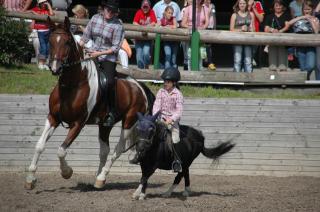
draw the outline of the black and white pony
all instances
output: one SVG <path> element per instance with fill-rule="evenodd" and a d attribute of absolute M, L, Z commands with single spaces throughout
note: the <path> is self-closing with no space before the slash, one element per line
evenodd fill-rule
<path fill-rule="evenodd" d="M 142 172 L 142 175 L 139 186 L 133 194 L 132 198 L 142 200 L 146 197 L 147 182 L 150 176 L 154 173 L 156 169 L 171 170 L 171 166 L 174 159 L 166 140 L 167 127 L 161 122 L 157 121 L 158 113 L 153 116 L 147 115 L 144 116 L 140 113 L 138 113 L 138 120 L 136 128 L 137 143 L 136 148 Z M 175 188 L 180 182 L 183 176 L 185 180 L 185 189 L 183 193 L 184 196 L 189 196 L 191 191 L 190 187 L 189 168 L 195 158 L 201 153 L 205 156 L 212 159 L 217 159 L 222 155 L 230 151 L 235 145 L 229 141 L 221 143 L 216 148 L 207 148 L 203 145 L 205 139 L 201 131 L 197 130 L 192 127 L 184 125 L 180 125 L 180 142 L 174 146 L 175 150 L 179 157 L 182 163 L 182 172 L 179 172 L 175 178 L 173 184 L 162 196 L 169 197 Z"/>

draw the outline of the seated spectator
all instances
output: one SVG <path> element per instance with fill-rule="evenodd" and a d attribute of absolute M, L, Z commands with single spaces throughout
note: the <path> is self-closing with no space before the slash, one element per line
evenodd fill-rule
<path fill-rule="evenodd" d="M 181 41 L 181 46 L 183 50 L 183 59 L 184 57 L 183 64 L 184 70 L 188 70 L 188 51 L 189 43 L 184 41 L 182 43 Z M 181 21 L 183 17 L 186 9 L 189 5 L 192 5 L 192 0 L 185 0 L 184 2 L 184 6 L 182 10 L 181 11 L 181 19 L 180 17 Z"/>
<path fill-rule="evenodd" d="M 177 68 L 176 60 L 177 56 L 178 46 L 176 42 L 174 41 L 165 41 L 163 42 L 165 57 L 165 69 L 172 67 Z M 173 7 L 169 6 L 167 6 L 165 10 L 162 18 L 158 21 L 158 25 L 164 27 L 168 27 L 172 29 L 176 29 L 177 27 L 177 22 L 175 17 L 173 17 L 173 11 L 174 13 Z"/>
<path fill-rule="evenodd" d="M 143 0 L 141 5 L 141 9 L 139 9 L 136 13 L 134 17 L 133 23 L 134 25 L 149 26 L 155 26 L 157 22 L 157 20 L 154 12 L 151 8 L 151 4 L 149 0 Z M 151 56 L 150 57 L 151 41 L 149 40 L 136 40 L 135 42 L 136 56 L 137 64 L 138 68 L 143 69 L 148 69 L 150 64 Z M 144 35 L 147 33 L 141 33 Z"/>
<path fill-rule="evenodd" d="M 285 22 L 289 21 L 291 18 L 290 14 L 286 12 L 286 9 L 285 4 L 283 0 L 274 0 L 273 5 L 272 13 L 267 16 L 266 17 L 265 22 L 265 26 L 264 31 L 270 33 L 274 33 L 285 32 L 288 30 L 285 26 Z M 275 72 L 278 68 L 281 71 L 286 71 L 288 66 L 287 53 L 288 55 L 287 50 L 285 46 L 270 46 L 268 47 L 269 69 Z"/>
<path fill-rule="evenodd" d="M 46 64 L 46 61 L 48 57 L 49 53 L 49 38 L 50 32 L 48 24 L 44 22 L 35 21 L 34 25 L 34 29 L 36 29 L 38 33 L 38 36 L 40 44 L 38 67 L 41 70 L 49 70 L 49 68 Z M 50 16 L 54 14 L 52 9 L 51 6 L 47 0 L 38 0 L 38 5 L 34 8 L 32 10 L 33 13 L 37 14 L 46 15 L 50 15 Z"/>
<path fill-rule="evenodd" d="M 198 17 L 200 18 L 196 20 L 196 29 L 201 30 L 206 29 L 208 26 L 209 22 L 208 18 L 209 18 L 208 14 L 208 10 L 207 8 L 203 6 L 203 0 L 196 0 L 196 17 Z M 182 18 L 181 27 L 186 28 L 192 29 L 192 5 L 190 5 L 185 8 L 184 13 Z M 188 52 L 188 70 L 191 70 L 191 53 L 190 44 L 189 42 L 187 46 Z M 199 61 L 199 66 L 200 70 L 202 66 L 202 59 L 204 59 L 204 57 L 200 57 L 200 54 L 199 56 L 200 60 Z"/>
<path fill-rule="evenodd" d="M 172 7 L 174 11 L 173 13 L 173 17 L 175 17 L 178 22 L 181 21 L 180 9 L 179 5 L 175 2 L 171 0 L 160 0 L 154 5 L 153 10 L 155 13 L 157 20 L 157 21 L 161 21 L 160 20 L 163 16 L 165 9 L 167 6 L 171 6 Z"/>
<path fill-rule="evenodd" d="M 231 17 L 230 22 L 230 31 L 247 32 L 251 32 L 255 31 L 254 24 L 254 17 L 253 13 L 250 13 L 248 9 L 248 5 L 247 0 L 238 0 L 234 6 L 234 8 L 233 6 L 234 12 Z M 234 45 L 234 66 L 233 71 L 235 72 L 239 72 L 243 69 L 241 68 L 244 67 L 244 72 L 249 72 L 249 73 L 253 71 L 252 64 L 252 47 L 248 45 Z M 244 57 L 243 59 L 243 55 L 244 53 Z"/>
<path fill-rule="evenodd" d="M 303 3 L 302 8 L 303 16 L 301 16 L 297 17 L 286 23 L 286 27 L 288 28 L 292 26 L 293 26 L 293 31 L 297 33 L 302 33 L 309 34 L 311 33 L 318 34 L 319 30 L 319 20 L 314 16 L 313 15 L 313 10 L 314 6 L 311 0 L 308 0 Z M 306 71 L 307 73 L 307 80 L 310 80 L 310 76 L 312 72 L 315 69 L 316 65 L 316 52 L 315 47 L 297 47 L 297 54 L 301 72 L 302 71 Z M 320 76 L 317 70 L 316 72 L 316 80 L 320 80 Z"/>
<path fill-rule="evenodd" d="M 6 10 L 11 11 L 20 11 L 24 8 L 23 7 L 24 0 L 4 0 L 3 5 Z"/>
<path fill-rule="evenodd" d="M 211 4 L 211 0 L 204 0 L 204 7 L 206 7 L 207 8 L 209 17 L 208 18 L 209 21 L 207 29 L 209 30 L 213 30 L 216 29 L 216 13 L 215 6 L 212 2 Z M 213 44 L 208 44 L 206 45 L 207 61 L 207 66 L 209 70 L 214 71 L 216 68 L 214 63 L 213 62 Z"/>

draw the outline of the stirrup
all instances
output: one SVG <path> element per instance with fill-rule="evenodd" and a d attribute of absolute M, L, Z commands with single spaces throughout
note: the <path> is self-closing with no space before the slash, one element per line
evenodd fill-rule
<path fill-rule="evenodd" d="M 182 168 L 181 163 L 179 160 L 174 160 L 172 164 L 172 170 L 175 172 L 182 172 Z"/>
<path fill-rule="evenodd" d="M 113 113 L 111 111 L 108 115 L 108 116 L 105 121 L 104 120 L 103 126 L 112 127 L 115 123 L 115 117 Z"/>

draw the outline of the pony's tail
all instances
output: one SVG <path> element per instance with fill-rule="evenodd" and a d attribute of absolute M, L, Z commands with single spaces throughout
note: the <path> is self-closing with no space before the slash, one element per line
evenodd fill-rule
<path fill-rule="evenodd" d="M 217 147 L 211 148 L 207 148 L 204 146 L 202 150 L 202 154 L 207 157 L 213 159 L 217 159 L 222 155 L 230 151 L 235 145 L 231 140 L 229 141 L 220 143 Z"/>

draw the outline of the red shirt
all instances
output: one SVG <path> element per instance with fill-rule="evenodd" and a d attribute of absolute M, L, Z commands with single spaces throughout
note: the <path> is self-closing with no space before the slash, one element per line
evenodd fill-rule
<path fill-rule="evenodd" d="M 171 17 L 169 20 L 164 17 L 160 20 L 161 26 L 169 26 L 167 25 L 171 26 L 174 25 L 174 17 Z"/>
<path fill-rule="evenodd" d="M 153 23 L 157 23 L 157 21 L 153 8 L 152 10 L 151 8 L 149 12 L 145 14 L 140 8 L 136 13 L 134 17 L 133 23 L 134 22 L 135 22 L 139 24 L 140 25 L 147 25 Z"/>
<path fill-rule="evenodd" d="M 49 27 L 47 23 L 46 22 L 42 22 L 36 21 L 34 25 L 34 29 L 39 30 L 49 30 Z M 41 15 L 49 15 L 49 10 L 38 8 L 40 7 L 35 7 L 31 10 L 34 12 Z"/>
<path fill-rule="evenodd" d="M 253 7 L 257 10 L 258 14 L 264 14 L 264 11 L 262 5 L 259 1 L 255 1 L 254 4 L 254 6 Z M 259 32 L 260 23 L 257 17 L 255 15 L 254 22 L 256 32 Z M 253 9 L 252 7 L 251 12 L 254 13 L 253 10 Z"/>

